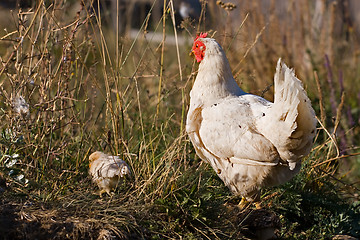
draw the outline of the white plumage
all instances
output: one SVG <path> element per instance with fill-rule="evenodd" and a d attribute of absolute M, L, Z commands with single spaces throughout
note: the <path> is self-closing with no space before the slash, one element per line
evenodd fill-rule
<path fill-rule="evenodd" d="M 89 172 L 93 179 L 97 184 L 100 189 L 100 196 L 105 192 L 110 195 L 111 190 L 115 189 L 119 182 L 120 178 L 127 176 L 125 175 L 130 175 L 130 168 L 125 161 L 121 160 L 118 156 L 113 156 L 105 154 L 98 151 L 93 153 L 89 157 Z"/>
<path fill-rule="evenodd" d="M 275 90 L 274 103 L 268 101 L 261 97 L 244 92 L 237 84 L 232 75 L 228 61 L 221 47 L 214 39 L 206 38 L 206 33 L 195 39 L 192 51 L 200 64 L 197 76 L 190 94 L 190 105 L 187 117 L 186 129 L 198 156 L 211 165 L 218 175 L 234 194 L 243 196 L 248 201 L 259 199 L 259 188 L 281 184 L 289 180 L 300 171 L 301 159 L 309 153 L 311 149 L 316 130 L 316 120 L 314 111 L 300 80 L 295 77 L 294 72 L 279 60 L 277 64 L 275 78 L 274 76 Z"/>

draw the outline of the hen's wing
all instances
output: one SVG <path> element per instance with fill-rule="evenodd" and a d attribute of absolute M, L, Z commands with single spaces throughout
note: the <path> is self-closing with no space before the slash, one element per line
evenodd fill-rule
<path fill-rule="evenodd" d="M 216 158 L 224 160 L 237 164 L 237 163 L 251 165 L 277 165 L 279 161 L 279 157 L 276 149 L 273 144 L 258 131 L 255 124 L 257 116 L 254 115 L 252 108 L 267 108 L 268 103 L 264 100 L 259 100 L 259 98 L 253 95 L 248 94 L 240 97 L 228 97 L 209 107 L 201 108 L 201 112 L 196 114 L 197 119 L 195 129 L 197 129 L 193 134 L 192 139 L 195 146 L 200 153 L 208 152 Z"/>

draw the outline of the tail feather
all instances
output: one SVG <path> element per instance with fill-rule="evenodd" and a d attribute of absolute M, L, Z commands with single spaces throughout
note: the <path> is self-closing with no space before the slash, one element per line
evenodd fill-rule
<path fill-rule="evenodd" d="M 310 101 L 303 87 L 302 83 L 295 75 L 293 70 L 289 68 L 279 59 L 277 64 L 276 73 L 274 77 L 274 103 L 268 115 L 268 119 L 264 120 L 263 125 L 264 134 L 276 147 L 282 159 L 288 161 L 290 168 L 295 168 L 296 162 L 302 157 L 306 155 L 310 152 L 313 138 L 315 134 L 316 124 L 315 114 Z M 277 128 L 277 132 L 273 130 Z"/>
<path fill-rule="evenodd" d="M 274 86 L 275 86 L 273 111 L 277 116 L 277 120 L 285 122 L 287 132 L 284 131 L 284 134 L 289 134 L 285 137 L 289 137 L 296 128 L 297 124 L 296 120 L 298 113 L 296 106 L 300 103 L 299 94 L 299 88 L 302 88 L 301 82 L 296 78 L 292 70 L 288 68 L 285 64 L 282 64 L 280 58 L 277 65 L 276 73 L 274 79 Z"/>

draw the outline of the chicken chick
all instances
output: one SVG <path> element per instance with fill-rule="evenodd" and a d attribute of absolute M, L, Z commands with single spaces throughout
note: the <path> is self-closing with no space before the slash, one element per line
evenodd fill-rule
<path fill-rule="evenodd" d="M 126 162 L 121 159 L 117 156 L 108 155 L 99 151 L 96 151 L 89 156 L 89 172 L 93 179 L 97 184 L 100 189 L 99 195 L 102 196 L 102 193 L 106 192 L 107 194 L 111 195 L 110 192 L 115 189 L 120 179 L 126 176 L 130 176 L 130 168 Z"/>

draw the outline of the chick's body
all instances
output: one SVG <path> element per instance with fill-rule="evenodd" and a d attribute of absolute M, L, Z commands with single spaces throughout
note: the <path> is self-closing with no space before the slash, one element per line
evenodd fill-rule
<path fill-rule="evenodd" d="M 130 168 L 125 161 L 124 161 L 117 156 L 112 156 L 98 151 L 93 153 L 89 157 L 89 172 L 93 179 L 97 184 L 100 189 L 100 196 L 105 192 L 110 195 L 110 192 L 115 189 L 119 182 L 119 180 L 127 175 L 130 175 Z"/>

